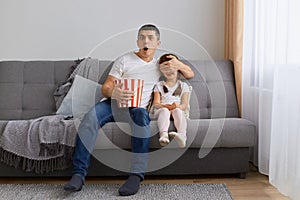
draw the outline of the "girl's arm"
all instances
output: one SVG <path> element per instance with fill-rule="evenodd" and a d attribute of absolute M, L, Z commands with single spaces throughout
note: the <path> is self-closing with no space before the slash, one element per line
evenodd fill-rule
<path fill-rule="evenodd" d="M 153 103 L 154 108 L 158 109 L 159 108 L 163 108 L 164 106 L 164 105 L 160 103 L 160 99 L 161 97 L 160 92 L 154 92 Z"/>
<path fill-rule="evenodd" d="M 160 104 L 161 100 L 161 96 L 160 92 L 154 92 L 154 95 L 153 104 L 156 109 L 162 108 L 163 107 L 161 103 Z"/>
<path fill-rule="evenodd" d="M 181 101 L 180 105 L 179 105 L 176 107 L 182 110 L 186 110 L 188 106 L 188 102 L 189 92 L 186 92 L 182 94 Z"/>

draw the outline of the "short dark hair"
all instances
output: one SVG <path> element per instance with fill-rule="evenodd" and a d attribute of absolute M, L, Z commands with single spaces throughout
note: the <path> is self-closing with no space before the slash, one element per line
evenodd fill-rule
<path fill-rule="evenodd" d="M 172 59 L 167 57 L 171 55 L 177 58 L 179 61 L 179 59 L 176 55 L 171 53 L 167 53 L 167 54 L 162 55 L 159 59 L 158 63 L 161 64 L 166 61 L 167 61 L 171 60 Z"/>
<path fill-rule="evenodd" d="M 141 26 L 138 31 L 138 35 L 140 35 L 140 32 L 143 30 L 151 30 L 155 31 L 156 35 L 159 41 L 160 37 L 160 32 L 159 30 L 155 25 L 151 24 L 146 24 L 142 26 Z"/>

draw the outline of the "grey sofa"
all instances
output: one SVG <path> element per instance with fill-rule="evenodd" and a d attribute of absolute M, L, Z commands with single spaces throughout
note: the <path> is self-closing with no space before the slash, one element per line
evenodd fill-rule
<path fill-rule="evenodd" d="M 244 179 L 248 171 L 250 150 L 256 144 L 256 128 L 253 123 L 239 117 L 237 105 L 233 72 L 233 64 L 230 60 L 204 61 L 197 61 L 184 61 L 194 69 L 195 77 L 187 81 L 193 88 L 190 101 L 190 118 L 188 122 L 188 140 L 186 149 L 180 149 L 175 146 L 162 149 L 158 142 L 158 131 L 155 119 L 151 121 L 152 136 L 151 141 L 151 153 L 159 152 L 163 155 L 180 155 L 172 162 L 166 163 L 161 167 L 163 160 L 159 161 L 154 155 L 149 157 L 149 171 L 146 175 L 192 175 L 215 174 L 235 174 Z M 20 119 L 31 119 L 55 113 L 56 109 L 53 93 L 57 86 L 66 80 L 75 61 L 0 61 L 0 132 L 3 132 L 5 121 Z M 127 173 L 110 166 L 115 164 L 101 163 L 99 158 L 112 158 L 117 157 L 121 150 L 103 145 L 100 140 L 94 151 L 88 176 L 116 176 L 123 175 Z M 130 127 L 126 123 L 109 123 L 104 126 L 103 130 L 111 142 L 122 149 L 130 149 L 130 137 L 122 132 Z M 34 177 L 41 176 L 45 177 L 66 176 L 71 176 L 71 168 L 44 174 L 36 174 L 32 172 L 28 172 L 0 163 L 0 177 Z M 103 83 L 108 73 L 112 63 L 111 61 L 100 61 L 102 76 L 98 82 Z M 123 164 L 126 160 L 120 160 L 119 165 Z M 174 129 L 173 125 L 170 130 Z"/>

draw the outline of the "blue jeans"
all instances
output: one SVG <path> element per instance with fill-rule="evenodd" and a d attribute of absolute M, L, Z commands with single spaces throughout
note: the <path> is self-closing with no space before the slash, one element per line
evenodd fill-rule
<path fill-rule="evenodd" d="M 115 100 L 109 99 L 98 103 L 86 114 L 81 123 L 78 130 L 78 134 L 76 140 L 76 144 L 75 149 L 73 155 L 73 169 L 72 174 L 79 175 L 84 178 L 87 174 L 87 170 L 90 164 L 90 156 L 92 151 L 93 151 L 98 134 L 98 129 L 104 126 L 108 122 L 120 121 L 127 122 L 130 124 L 133 134 L 131 137 L 132 152 L 131 169 L 131 174 L 136 174 L 142 179 L 144 179 L 144 174 L 147 167 L 151 131 L 149 126 L 150 122 L 149 114 L 146 109 L 142 108 L 131 108 L 127 109 L 121 108 L 122 109 L 117 108 L 117 104 Z"/>

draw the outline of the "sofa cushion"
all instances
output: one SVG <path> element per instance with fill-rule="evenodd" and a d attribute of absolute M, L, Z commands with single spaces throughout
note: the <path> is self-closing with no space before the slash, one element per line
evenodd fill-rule
<path fill-rule="evenodd" d="M 230 61 L 205 61 L 199 60 L 191 61 L 183 60 L 183 62 L 189 65 L 193 69 L 195 76 L 191 79 L 186 80 L 193 88 L 190 102 L 191 106 L 190 113 L 190 118 L 193 119 L 223 118 L 226 117 L 238 117 L 238 110 L 236 97 L 235 92 L 235 88 L 233 68 L 233 63 Z"/>
<path fill-rule="evenodd" d="M 187 129 L 187 146 L 191 148 L 198 148 L 203 147 L 207 148 L 214 147 L 226 147 L 230 148 L 237 147 L 245 147 L 254 146 L 256 143 L 256 128 L 254 124 L 248 120 L 235 118 L 228 118 L 224 119 L 204 119 L 188 120 Z M 99 130 L 99 136 L 95 148 L 100 149 L 114 148 L 119 147 L 125 149 L 131 149 L 131 143 L 130 137 L 131 129 L 129 124 L 121 122 L 116 123 L 108 123 Z M 157 121 L 151 121 L 150 125 L 152 134 L 150 146 L 152 149 L 162 148 L 158 141 L 159 140 Z M 179 148 L 175 140 L 164 148 Z M 172 122 L 169 131 L 175 130 L 174 124 Z"/>
<path fill-rule="evenodd" d="M 70 70 L 70 66 L 75 63 L 72 61 L 1 61 L 0 64 L 0 119 L 29 119 L 51 114 L 56 112 L 53 93 L 58 84 L 60 84 L 65 81 Z"/>
<path fill-rule="evenodd" d="M 58 114 L 67 115 L 71 115 L 75 117 L 76 118 L 82 119 L 84 116 L 96 103 L 97 102 L 103 98 L 103 96 L 101 92 L 101 89 L 102 85 L 78 75 L 76 75 L 73 83 L 72 86 L 67 94 L 64 98 L 59 108 L 56 113 Z"/>
<path fill-rule="evenodd" d="M 255 125 L 251 122 L 247 120 L 238 118 L 224 118 L 222 119 L 216 119 L 190 120 L 188 123 L 188 131 L 189 137 L 188 141 L 192 142 L 191 145 L 192 148 L 196 148 L 203 147 L 207 148 L 216 147 L 226 147 L 230 148 L 237 147 L 245 147 L 254 146 L 256 143 L 256 129 Z"/>

